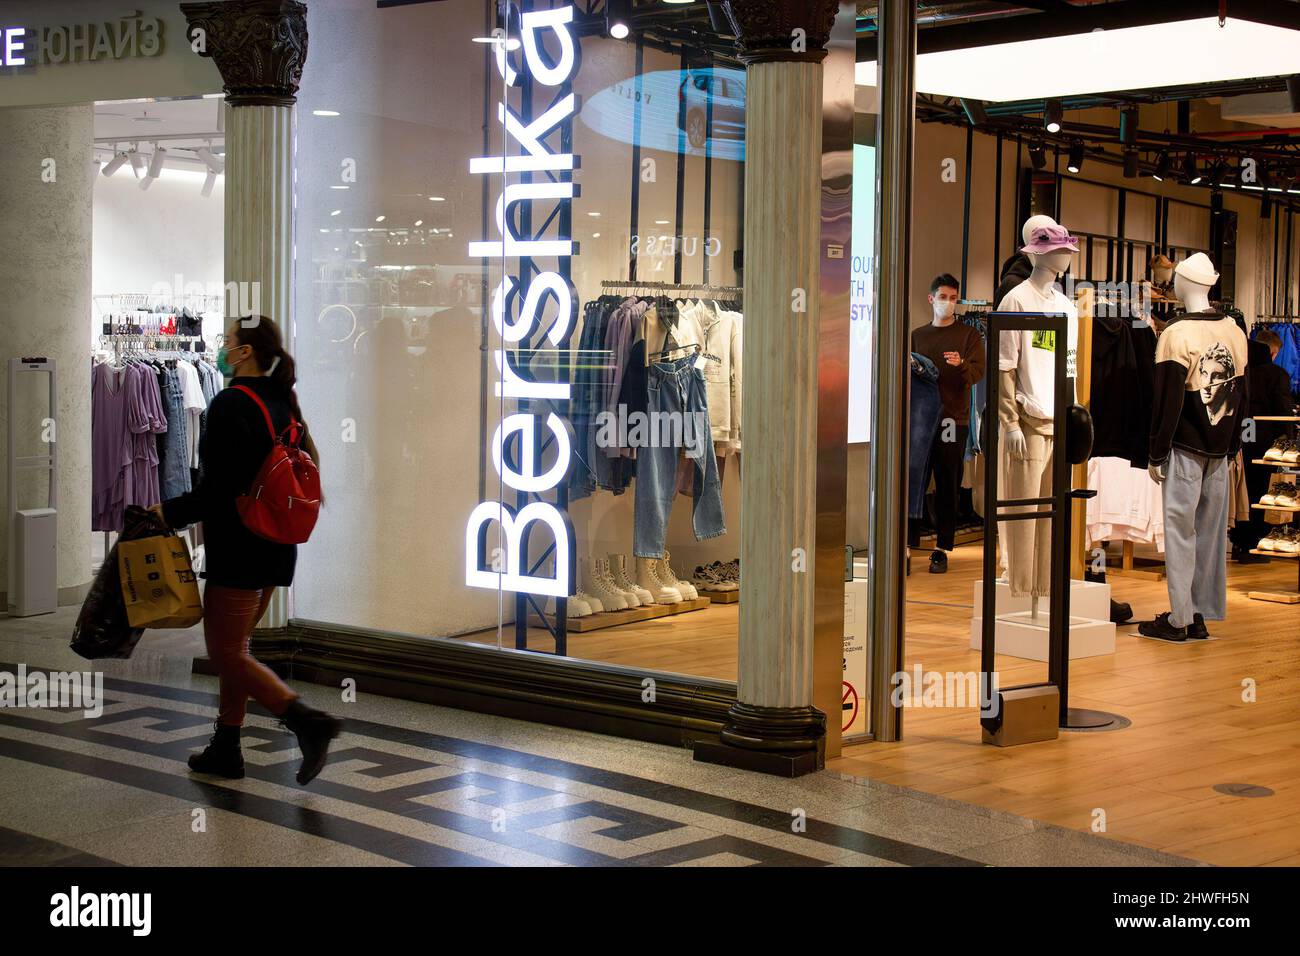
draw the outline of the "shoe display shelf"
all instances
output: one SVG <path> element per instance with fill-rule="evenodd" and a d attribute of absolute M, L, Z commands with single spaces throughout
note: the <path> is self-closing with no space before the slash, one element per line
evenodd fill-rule
<path fill-rule="evenodd" d="M 1291 605 L 1300 604 L 1300 570 L 1298 570 L 1297 591 L 1248 591 L 1247 596 L 1251 599 Z M 1265 517 L 1272 524 L 1288 524 L 1294 522 L 1296 514 L 1300 514 L 1300 507 L 1287 507 L 1275 505 L 1252 504 L 1252 508 L 1277 513 L 1285 517 L 1284 521 L 1275 521 Z M 1280 473 L 1296 476 L 1300 482 L 1300 463 L 1285 462 L 1269 459 L 1255 459 L 1252 463 L 1276 468 Z M 1249 553 L 1266 557 L 1297 560 L 1300 565 L 1300 553 L 1281 552 L 1269 550 L 1254 549 Z M 1300 416 L 1256 416 L 1256 421 L 1300 422 Z"/>
<path fill-rule="evenodd" d="M 735 604 L 740 602 L 740 589 L 722 591 L 707 589 L 698 584 L 694 585 L 699 593 L 702 597 L 707 596 L 714 604 Z"/>
<path fill-rule="evenodd" d="M 704 609 L 714 602 L 701 592 L 698 598 L 670 604 L 652 604 L 630 609 L 598 612 L 582 617 L 567 619 L 567 633 L 584 633 L 622 625 L 646 621 Z M 531 615 L 530 626 L 545 626 L 541 619 Z"/>

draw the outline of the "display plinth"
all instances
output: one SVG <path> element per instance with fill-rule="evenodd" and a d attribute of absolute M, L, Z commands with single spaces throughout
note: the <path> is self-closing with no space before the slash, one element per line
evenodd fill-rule
<path fill-rule="evenodd" d="M 1029 611 L 1017 612 L 1000 615 L 995 623 L 995 653 L 1027 659 L 1046 662 L 1049 658 L 1048 614 L 1041 604 L 1037 618 L 1032 618 Z M 1108 621 L 1098 621 L 1071 615 L 1069 629 L 1069 659 L 1076 659 L 1114 654 L 1115 648 L 1116 626 Z M 971 622 L 971 647 L 978 650 L 981 645 L 982 618 L 976 615 Z"/>
<path fill-rule="evenodd" d="M 568 633 L 582 633 L 660 618 L 703 609 L 712 603 L 708 597 L 702 595 L 694 600 L 686 600 L 672 604 L 657 604 L 622 610 L 598 612 L 584 617 L 568 618 L 567 623 Z M 530 615 L 529 626 L 546 627 L 545 623 L 534 615 Z"/>
<path fill-rule="evenodd" d="M 1072 617 L 1106 622 L 1110 621 L 1110 608 L 1111 594 L 1109 585 L 1105 583 L 1072 579 L 1069 611 Z M 1009 583 L 999 581 L 995 583 L 997 613 L 1002 615 L 1031 610 L 1032 598 L 1028 595 L 1017 597 L 1011 594 Z M 973 587 L 973 616 L 977 618 L 982 615 L 982 580 L 975 580 Z M 1050 609 L 1050 598 L 1039 598 L 1039 612 L 1045 617 Z M 977 638 L 971 646 L 978 650 L 979 643 Z"/>
<path fill-rule="evenodd" d="M 701 597 L 708 597 L 713 604 L 732 604 L 739 603 L 740 599 L 740 589 L 721 591 L 700 589 L 697 584 L 697 591 Z"/>

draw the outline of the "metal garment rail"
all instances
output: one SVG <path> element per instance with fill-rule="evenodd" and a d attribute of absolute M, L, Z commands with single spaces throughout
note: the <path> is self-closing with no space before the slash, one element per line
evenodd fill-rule
<path fill-rule="evenodd" d="M 1073 400 L 1071 381 L 1067 376 L 1068 348 L 1068 318 L 1064 315 L 992 312 L 988 317 L 987 349 L 989 374 L 984 421 L 988 422 L 985 443 L 988 466 L 985 470 L 985 539 L 982 574 L 981 659 L 981 725 L 992 734 L 997 731 L 1002 718 L 1001 707 L 994 713 L 992 703 L 997 621 L 996 582 L 997 529 L 1001 521 L 1051 519 L 1049 640 L 1047 685 L 1055 685 L 1059 694 L 1058 725 L 1062 728 L 1103 727 L 1110 719 L 1098 721 L 1093 711 L 1071 711 L 1068 705 L 1069 678 L 1070 562 L 1070 519 L 1073 500 L 1093 497 L 1097 492 L 1070 488 L 1070 467 L 1066 453 L 1067 412 Z M 1012 499 L 999 498 L 997 485 L 1000 430 L 998 415 L 1000 376 L 996 370 L 1001 334 L 1022 331 L 1045 332 L 1055 335 L 1054 366 L 1054 448 L 1052 458 L 1052 492 L 1050 496 Z M 1031 511 L 1002 514 L 1001 508 L 1032 507 Z M 1027 555 L 1024 560 L 1036 561 L 1036 555 Z"/>

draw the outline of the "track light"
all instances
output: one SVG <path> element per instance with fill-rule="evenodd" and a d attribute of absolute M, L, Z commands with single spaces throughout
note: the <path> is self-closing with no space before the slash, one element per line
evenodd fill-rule
<path fill-rule="evenodd" d="M 1046 101 L 1044 113 L 1044 126 L 1047 131 L 1051 133 L 1058 133 L 1062 127 L 1063 112 L 1061 103 L 1059 99 L 1050 99 Z"/>
<path fill-rule="evenodd" d="M 1152 177 L 1158 181 L 1163 181 L 1167 177 L 1170 165 L 1170 156 L 1168 151 L 1162 151 L 1159 156 Z"/>
<path fill-rule="evenodd" d="M 1120 114 L 1119 136 L 1121 143 L 1127 146 L 1132 146 L 1136 144 L 1139 130 L 1139 110 L 1135 106 L 1124 109 Z"/>
<path fill-rule="evenodd" d="M 143 155 L 139 151 L 137 146 L 133 146 L 128 155 L 134 173 L 137 179 L 143 175 L 146 169 L 146 162 Z"/>
<path fill-rule="evenodd" d="M 123 165 L 128 161 L 128 154 L 124 151 L 118 151 L 110 161 L 105 165 L 101 171 L 105 177 L 110 177 Z"/>
<path fill-rule="evenodd" d="M 1067 167 L 1068 171 L 1077 174 L 1082 168 L 1084 157 L 1084 148 L 1082 142 L 1076 141 L 1070 145 Z"/>
<path fill-rule="evenodd" d="M 987 125 L 988 117 L 983 101 L 976 99 L 968 99 L 962 98 L 960 103 L 966 114 L 968 121 L 971 126 L 978 126 Z"/>
<path fill-rule="evenodd" d="M 615 39 L 625 39 L 630 33 L 629 23 L 630 17 L 630 0 L 606 0 L 606 22 L 609 35 Z"/>
<path fill-rule="evenodd" d="M 1039 170 L 1043 169 L 1047 163 L 1044 144 L 1040 142 L 1035 142 L 1030 145 L 1028 149 L 1028 153 L 1034 169 Z"/>
<path fill-rule="evenodd" d="M 1123 158 L 1123 173 L 1125 178 L 1139 178 L 1140 172 L 1139 154 L 1136 149 L 1130 148 L 1124 151 Z"/>
<path fill-rule="evenodd" d="M 148 166 L 147 177 L 151 179 L 157 179 L 162 171 L 166 156 L 166 150 L 159 146 L 155 145 L 153 153 Z"/>
<path fill-rule="evenodd" d="M 153 178 L 147 176 L 139 181 L 139 188 L 143 191 L 147 191 L 156 180 Z"/>
<path fill-rule="evenodd" d="M 1201 181 L 1202 176 L 1198 168 L 1194 154 L 1188 153 L 1184 161 L 1183 168 L 1186 180 L 1188 184 L 1195 185 Z"/>
<path fill-rule="evenodd" d="M 210 171 L 215 174 L 221 174 L 224 169 L 224 165 L 223 161 L 212 153 L 211 148 L 211 144 L 209 141 L 205 146 L 197 148 L 195 151 L 196 156 L 203 161 Z"/>
<path fill-rule="evenodd" d="M 207 198 L 211 196 L 217 177 L 217 173 L 209 167 L 206 174 L 204 183 L 201 190 L 201 196 Z"/>

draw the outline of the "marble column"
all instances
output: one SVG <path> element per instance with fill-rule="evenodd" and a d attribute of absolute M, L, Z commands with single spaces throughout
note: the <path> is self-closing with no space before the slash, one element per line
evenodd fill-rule
<path fill-rule="evenodd" d="M 180 4 L 187 18 L 191 43 L 201 40 L 202 54 L 213 58 L 221 74 L 226 96 L 225 270 L 227 323 L 250 316 L 265 315 L 277 323 L 289 349 L 293 347 L 295 111 L 296 95 L 307 53 L 306 5 L 296 0 L 230 0 Z M 283 628 L 288 620 L 287 591 L 279 589 L 259 627 L 263 629 Z"/>
<path fill-rule="evenodd" d="M 740 612 L 737 703 L 731 708 L 719 745 L 697 746 L 696 758 L 788 775 L 813 771 L 824 764 L 826 714 L 813 707 L 814 592 L 816 548 L 818 349 L 822 148 L 823 58 L 839 3 L 833 0 L 732 0 L 724 5 L 747 68 L 744 305 L 745 309 L 743 417 L 745 424 L 742 494 L 741 562 L 745 593 Z"/>
<path fill-rule="evenodd" d="M 68 107 L 0 109 L 0 271 L 0 286 L 5 300 L 0 312 L 0 433 L 15 428 L 19 455 L 46 454 L 41 420 L 48 416 L 48 380 L 32 372 L 20 391 L 17 410 L 8 409 L 8 359 L 40 355 L 57 361 L 59 389 L 54 419 L 59 456 L 58 583 L 60 604 L 77 604 L 84 598 L 91 576 L 90 350 L 93 342 L 91 284 L 93 173 L 92 169 L 93 107 L 89 104 Z M 19 508 L 45 506 L 46 479 L 33 471 L 19 481 Z M 8 588 L 9 515 L 0 506 L 0 593 Z M 6 501 L 5 470 L 0 468 L 0 502 Z"/>

